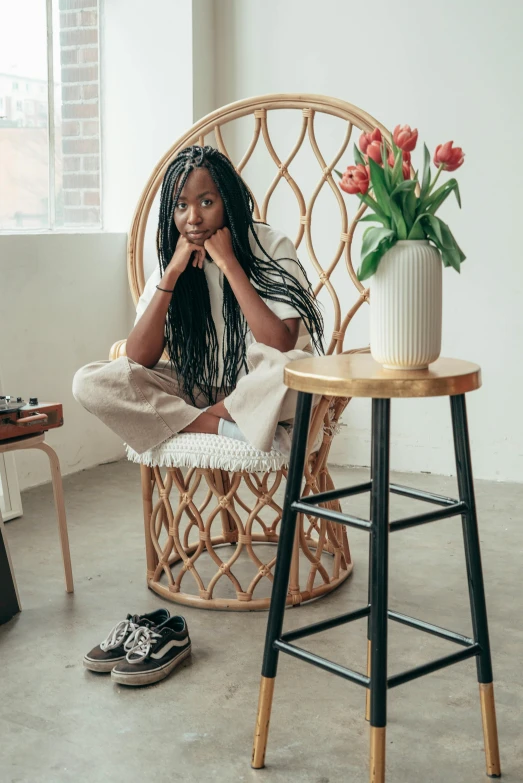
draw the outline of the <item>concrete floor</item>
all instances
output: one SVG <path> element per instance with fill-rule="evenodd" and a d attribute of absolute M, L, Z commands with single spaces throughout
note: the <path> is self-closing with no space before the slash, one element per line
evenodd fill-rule
<path fill-rule="evenodd" d="M 194 658 L 165 681 L 144 689 L 125 689 L 82 669 L 82 656 L 129 612 L 147 612 L 163 604 L 160 598 L 146 589 L 138 467 L 121 461 L 67 477 L 65 486 L 76 593 L 65 595 L 49 485 L 23 493 L 24 517 L 6 525 L 23 605 L 23 613 L 0 629 L 0 780 L 4 783 L 95 783 L 245 781 L 251 783 L 365 783 L 368 779 L 368 726 L 364 720 L 364 690 L 305 664 L 281 655 L 265 771 L 252 771 L 249 765 L 266 619 L 266 613 L 223 613 L 184 609 L 193 639 Z M 387 783 L 476 783 L 485 779 L 482 735 L 474 661 L 468 661 L 390 691 L 387 739 Z M 494 663 L 502 764 L 506 783 L 523 782 L 523 647 L 521 575 L 523 485 L 476 482 Z M 470 625 L 460 522 L 448 520 L 394 535 L 391 544 L 390 607 L 468 634 Z M 296 627 L 364 605 L 367 591 L 367 535 L 353 530 L 350 535 L 355 566 L 352 578 L 335 593 L 311 605 L 287 611 L 286 627 Z M 310 650 L 363 671 L 365 667 L 366 629 L 364 620 L 303 641 Z M 449 643 L 390 623 L 390 673 L 397 672 L 453 650 Z M 395 480 L 449 495 L 455 494 L 454 481 L 439 476 L 395 476 Z M 334 469 L 336 486 L 363 479 L 364 471 Z M 413 513 L 418 504 L 395 497 L 392 507 L 393 514 Z M 354 513 L 365 513 L 361 498 L 349 503 Z"/>

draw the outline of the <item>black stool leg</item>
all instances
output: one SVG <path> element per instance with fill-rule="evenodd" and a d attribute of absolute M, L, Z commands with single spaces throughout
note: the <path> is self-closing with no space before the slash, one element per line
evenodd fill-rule
<path fill-rule="evenodd" d="M 299 499 L 303 477 L 312 403 L 312 395 L 299 392 L 298 397 L 294 430 L 278 546 L 276 563 L 266 635 L 259 700 L 252 759 L 252 767 L 258 769 L 264 766 L 265 757 L 273 695 L 279 653 L 272 645 L 281 636 L 289 579 L 297 515 L 291 508 L 291 504 Z"/>
<path fill-rule="evenodd" d="M 372 572 L 372 556 L 373 552 L 372 545 L 372 536 L 369 536 L 368 580 L 368 603 L 370 606 L 371 600 Z M 367 676 L 371 677 L 371 619 L 369 614 L 367 622 Z M 365 719 L 370 722 L 370 689 L 366 689 Z M 374 467 L 373 463 L 374 457 L 374 451 L 371 447 L 371 455 L 370 476 L 371 482 L 374 477 Z M 374 426 L 375 414 L 374 407 L 372 407 L 372 414 L 371 433 L 374 433 Z M 372 504 L 372 491 L 370 497 L 369 519 L 373 519 Z"/>
<path fill-rule="evenodd" d="M 477 667 L 484 736 L 487 772 L 488 777 L 501 777 L 493 683 L 491 657 L 479 535 L 473 481 L 465 398 L 464 394 L 450 397 L 456 460 L 458 484 L 460 499 L 467 504 L 468 511 L 462 517 L 467 572 L 474 638 L 481 648 L 481 652 L 477 659 Z"/>
<path fill-rule="evenodd" d="M 370 614 L 371 636 L 370 726 L 370 783 L 385 783 L 385 745 L 387 702 L 387 634 L 388 612 L 388 553 L 389 531 L 389 460 L 390 438 L 390 399 L 373 399 L 372 456 L 373 480 L 371 494 L 372 520 L 371 539 L 371 610 Z"/>

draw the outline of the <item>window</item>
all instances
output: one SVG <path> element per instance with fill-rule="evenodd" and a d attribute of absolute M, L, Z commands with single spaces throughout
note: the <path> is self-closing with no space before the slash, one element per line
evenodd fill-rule
<path fill-rule="evenodd" d="M 0 0 L 0 230 L 8 232 L 101 227 L 100 121 L 99 112 L 99 0 Z"/>

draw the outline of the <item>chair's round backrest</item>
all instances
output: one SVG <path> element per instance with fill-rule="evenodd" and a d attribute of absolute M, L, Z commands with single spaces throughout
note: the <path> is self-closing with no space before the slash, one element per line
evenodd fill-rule
<path fill-rule="evenodd" d="M 279 217 L 298 207 L 298 226 L 293 239 L 316 293 L 330 312 L 326 334 L 327 353 L 342 352 L 348 324 L 369 295 L 357 278 L 352 261 L 352 248 L 358 219 L 363 211 L 356 197 L 345 198 L 340 191 L 334 169 L 344 168 L 352 162 L 352 154 L 346 154 L 354 129 L 369 131 L 378 126 L 389 143 L 390 133 L 370 115 L 347 102 L 326 96 L 306 94 L 276 94 L 250 98 L 224 106 L 198 121 L 170 148 L 155 168 L 141 196 L 134 215 L 128 243 L 128 269 L 130 286 L 135 303 L 143 290 L 145 282 L 144 265 L 144 240 L 151 209 L 167 168 L 182 148 L 195 144 L 215 146 L 231 160 L 248 185 L 255 201 L 255 219 L 269 222 L 277 228 L 283 228 L 279 221 L 267 220 L 269 206 L 279 183 L 284 179 L 288 184 L 287 193 L 295 204 L 279 203 Z M 313 243 L 313 216 L 320 212 L 318 202 L 327 184 L 332 192 L 331 200 L 334 210 L 323 210 L 323 218 L 318 217 L 320 236 Z M 325 118 L 336 121 L 336 128 L 329 126 L 322 152 L 318 139 L 318 124 Z M 295 142 L 287 156 L 279 156 L 275 148 L 281 138 L 289 142 L 290 134 L 294 134 Z M 250 176 L 249 168 L 259 147 L 265 145 L 268 155 L 264 164 L 258 163 Z M 260 181 L 272 166 L 274 173 L 272 181 L 260 191 L 253 183 L 253 179 Z M 308 181 L 307 199 L 297 183 L 300 178 L 300 166 Z M 323 245 L 326 233 L 335 244 L 329 251 L 317 251 L 316 244 Z M 308 145 L 308 163 L 299 163 L 299 155 Z M 250 123 L 249 141 L 245 141 L 245 122 Z M 333 152 L 327 157 L 326 149 L 334 142 Z M 355 294 L 347 299 L 346 290 L 349 286 Z M 308 259 L 304 258 L 302 243 L 304 238 Z M 340 288 L 344 286 L 342 298 L 344 307 L 340 303 Z M 279 138 L 276 142 L 273 123 Z M 347 205 L 353 212 L 349 218 Z M 338 274 L 343 269 L 344 279 Z M 339 211 L 339 218 L 332 222 Z"/>

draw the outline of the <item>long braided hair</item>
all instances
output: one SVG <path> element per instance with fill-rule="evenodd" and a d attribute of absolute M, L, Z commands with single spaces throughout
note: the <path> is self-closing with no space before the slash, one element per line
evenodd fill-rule
<path fill-rule="evenodd" d="M 323 320 L 310 285 L 306 289 L 300 285 L 294 276 L 267 255 L 256 234 L 253 218 L 254 204 L 250 191 L 228 158 L 212 147 L 195 145 L 182 150 L 168 167 L 162 184 L 157 237 L 157 252 L 162 276 L 173 256 L 179 236 L 174 219 L 174 211 L 189 175 L 193 169 L 206 166 L 224 203 L 225 225 L 230 229 L 234 254 L 256 291 L 265 299 L 291 304 L 299 313 L 317 351 L 323 353 Z M 240 370 L 247 367 L 245 341 L 248 325 L 227 279 L 223 283 L 223 313 L 225 328 L 222 350 L 224 369 L 220 386 L 219 379 L 219 344 L 211 309 L 209 292 L 205 275 L 189 263 L 177 281 L 169 306 L 166 328 L 166 342 L 172 365 L 182 389 L 192 402 L 201 393 L 211 405 L 216 401 L 218 389 L 231 389 L 235 387 Z M 262 253 L 262 258 L 253 255 L 249 241 L 250 232 Z M 294 261 L 308 280 L 302 265 L 294 259 L 283 259 Z"/>

